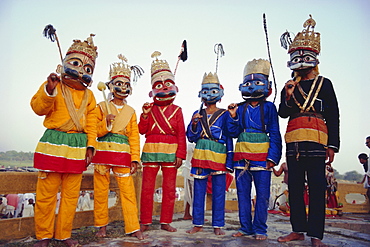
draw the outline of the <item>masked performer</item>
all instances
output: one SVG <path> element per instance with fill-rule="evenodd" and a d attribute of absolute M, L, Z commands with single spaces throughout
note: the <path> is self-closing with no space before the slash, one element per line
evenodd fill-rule
<path fill-rule="evenodd" d="M 174 77 L 166 60 L 158 60 L 159 52 L 154 52 L 151 57 L 156 57 L 151 66 L 151 78 L 152 90 L 148 95 L 154 99 L 154 103 L 145 103 L 143 106 L 143 112 L 140 117 L 139 128 L 140 134 L 145 134 L 146 140 L 143 149 L 141 159 L 143 163 L 143 175 L 141 199 L 141 214 L 140 218 L 142 231 L 149 230 L 149 226 L 152 222 L 153 198 L 157 172 L 158 173 L 160 167 L 163 175 L 163 181 L 162 185 L 163 191 L 163 195 L 160 220 L 161 229 L 173 232 L 178 230 L 171 226 L 174 209 L 176 186 L 176 178 L 177 170 L 182 164 L 182 160 L 186 159 L 186 142 L 185 129 L 182 110 L 179 106 L 172 104 L 178 91 L 174 81 Z"/>
<path fill-rule="evenodd" d="M 233 146 L 232 139 L 227 137 L 222 130 L 225 120 L 228 115 L 226 110 L 218 108 L 216 105 L 221 99 L 224 94 L 223 88 L 219 81 L 217 74 L 204 74 L 201 90 L 198 95 L 205 104 L 206 108 L 195 112 L 190 123 L 187 128 L 187 137 L 190 142 L 196 142 L 192 162 L 191 174 L 194 178 L 193 222 L 194 227 L 186 232 L 192 234 L 203 230 L 204 220 L 205 199 L 208 177 L 212 175 L 212 224 L 215 235 L 223 235 L 226 233 L 220 228 L 224 227 L 226 175 L 227 171 L 226 167 L 226 163 L 232 163 L 232 152 Z"/>
<path fill-rule="evenodd" d="M 227 118 L 226 130 L 229 135 L 238 138 L 235 146 L 232 170 L 237 170 L 235 174 L 239 209 L 239 218 L 241 227 L 237 233 L 233 234 L 234 238 L 245 235 L 254 235 L 257 240 L 265 240 L 267 237 L 267 224 L 268 206 L 270 194 L 271 168 L 279 163 L 281 156 L 282 144 L 276 107 L 272 102 L 266 101 L 266 97 L 271 93 L 271 82 L 268 80 L 270 68 L 270 63 L 266 60 L 261 59 L 257 60 L 254 60 L 247 63 L 244 70 L 244 78 L 239 88 L 245 101 L 237 107 L 237 104 L 230 104 L 229 109 L 230 117 Z M 251 198 L 252 180 L 256 189 L 256 198 L 254 218 L 252 221 L 251 208 Z"/>
<path fill-rule="evenodd" d="M 79 196 L 82 173 L 91 162 L 96 142 L 96 103 L 93 93 L 87 87 L 91 85 L 97 52 L 92 40 L 93 34 L 85 41 L 75 40 L 63 60 L 63 67 L 58 66 L 59 77 L 56 73 L 51 73 L 31 100 L 31 107 L 38 116 L 45 116 L 44 125 L 47 129 L 37 145 L 34 157 L 34 167 L 39 169 L 36 193 L 35 218 L 35 229 L 37 239 L 41 240 L 35 246 L 47 246 L 52 238 L 63 241 L 68 246 L 78 246 L 78 242 L 70 239 L 73 221 Z M 55 229 L 54 230 L 55 210 L 59 186 L 61 186 L 61 200 Z"/>
<path fill-rule="evenodd" d="M 106 237 L 106 227 L 108 223 L 108 199 L 110 179 L 110 171 L 112 170 L 120 189 L 120 195 L 125 225 L 125 230 L 126 234 L 142 239 L 144 238 L 140 230 L 134 182 L 132 176 L 136 171 L 140 160 L 140 140 L 137 122 L 136 114 L 133 108 L 127 105 L 126 98 L 132 93 L 131 80 L 131 71 L 138 72 L 141 76 L 142 69 L 137 66 L 128 66 L 126 57 L 118 55 L 122 62 L 112 64 L 110 69 L 108 87 L 113 98 L 108 104 L 104 101 L 98 104 L 97 114 L 98 120 L 97 134 L 98 138 L 97 151 L 92 161 L 95 169 L 94 174 L 94 212 L 95 226 L 101 228 L 96 235 L 100 237 Z"/>
<path fill-rule="evenodd" d="M 289 118 L 288 124 L 285 136 L 287 161 L 289 173 L 295 175 L 289 176 L 288 182 L 290 207 L 291 213 L 290 218 L 293 232 L 286 236 L 277 238 L 279 242 L 286 242 L 294 240 L 303 240 L 305 231 L 311 239 L 312 246 L 327 246 L 321 241 L 323 237 L 325 218 L 325 192 L 326 188 L 325 163 L 327 158 L 329 164 L 333 162 L 335 152 L 339 151 L 339 109 L 333 86 L 330 80 L 319 75 L 318 68 L 319 63 L 317 56 L 320 52 L 320 34 L 314 32 L 315 22 L 311 17 L 302 25 L 305 29 L 296 35 L 292 43 L 288 37 L 289 33 L 285 33 L 282 37 L 282 45 L 289 46 L 290 60 L 287 65 L 294 73 L 294 78 L 286 83 L 281 93 L 281 101 L 279 107 L 279 116 L 283 118 Z M 309 212 L 307 218 L 303 195 L 305 179 L 306 175 L 308 180 L 309 198 Z"/>

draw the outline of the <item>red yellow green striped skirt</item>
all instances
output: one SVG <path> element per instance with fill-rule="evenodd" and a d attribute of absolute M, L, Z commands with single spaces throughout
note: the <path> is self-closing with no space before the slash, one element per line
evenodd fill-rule
<path fill-rule="evenodd" d="M 222 171 L 226 171 L 226 165 L 225 167 L 226 159 L 226 152 L 227 154 L 226 146 L 220 143 L 211 140 L 205 139 L 199 139 L 196 144 L 194 150 L 193 157 L 191 161 L 192 167 L 208 168 L 213 170 Z"/>
<path fill-rule="evenodd" d="M 92 161 L 93 164 L 100 164 L 116 166 L 121 166 L 130 167 L 131 162 L 130 147 L 127 136 L 113 133 L 109 133 L 104 136 L 97 139 L 97 144 L 96 153 Z"/>
<path fill-rule="evenodd" d="M 234 156 L 233 161 L 237 161 L 245 159 L 255 161 L 266 161 L 268 153 L 269 145 L 269 138 L 266 133 L 258 133 L 246 132 L 242 132 L 239 136 L 235 146 Z"/>
<path fill-rule="evenodd" d="M 37 146 L 34 155 L 34 167 L 41 170 L 63 173 L 81 173 L 86 170 L 86 165 L 85 161 L 87 140 L 87 135 L 84 133 L 69 133 L 48 129 L 46 129 Z"/>
<path fill-rule="evenodd" d="M 288 124 L 285 136 L 286 143 L 300 142 L 305 141 L 315 142 L 320 144 L 327 145 L 328 139 L 328 132 L 327 127 L 324 120 L 320 114 L 312 113 L 300 113 L 290 118 Z"/>
<path fill-rule="evenodd" d="M 146 137 L 146 141 L 143 147 L 141 158 L 142 163 L 151 162 L 175 162 L 176 154 L 177 149 L 178 145 L 176 136 L 170 135 L 157 134 L 153 134 Z"/>

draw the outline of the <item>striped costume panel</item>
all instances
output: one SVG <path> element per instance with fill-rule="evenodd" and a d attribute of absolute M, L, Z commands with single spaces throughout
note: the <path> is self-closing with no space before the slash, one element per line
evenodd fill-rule
<path fill-rule="evenodd" d="M 327 127 L 324 120 L 317 114 L 313 114 L 303 113 L 290 119 L 288 123 L 287 130 L 285 135 L 285 139 L 286 143 L 298 142 L 309 141 L 319 143 L 327 146 L 328 138 L 328 132 Z"/>
<path fill-rule="evenodd" d="M 103 164 L 115 166 L 121 166 L 130 167 L 131 162 L 130 147 L 127 136 L 119 134 L 112 133 L 108 133 L 105 135 L 97 139 L 97 143 L 96 153 L 93 159 L 92 163 L 97 164 Z"/>
<path fill-rule="evenodd" d="M 193 157 L 191 161 L 192 167 L 208 168 L 219 171 L 226 171 L 225 162 L 226 164 L 226 146 L 220 143 L 206 139 L 199 139 L 196 144 L 194 151 Z"/>
<path fill-rule="evenodd" d="M 269 145 L 269 138 L 266 133 L 260 133 L 242 132 L 239 136 L 235 146 L 234 157 L 233 161 L 237 161 L 245 159 L 256 161 L 266 161 L 268 153 Z"/>
<path fill-rule="evenodd" d="M 85 158 L 86 154 L 87 137 L 85 133 L 67 133 L 50 129 L 46 129 L 37 146 L 34 156 L 34 167 L 41 170 L 58 172 L 63 173 L 81 173 L 86 170 Z"/>
<path fill-rule="evenodd" d="M 143 162 L 175 162 L 176 154 L 178 146 L 176 136 L 168 135 L 154 134 L 147 136 L 146 143 L 145 143 L 142 151 L 141 160 Z"/>

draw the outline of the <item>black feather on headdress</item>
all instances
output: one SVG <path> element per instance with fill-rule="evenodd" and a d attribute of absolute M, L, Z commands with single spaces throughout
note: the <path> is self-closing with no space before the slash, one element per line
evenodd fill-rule
<path fill-rule="evenodd" d="M 288 47 L 292 42 L 290 35 L 291 34 L 287 31 L 285 32 L 281 35 L 280 40 L 281 45 L 284 49 L 288 49 Z"/>
<path fill-rule="evenodd" d="M 182 50 L 179 56 L 178 56 L 180 59 L 181 60 L 184 62 L 186 61 L 188 57 L 187 52 L 187 43 L 185 39 L 182 44 Z"/>
<path fill-rule="evenodd" d="M 136 65 L 130 67 L 131 71 L 133 74 L 133 79 L 132 79 L 135 83 L 139 77 L 140 78 L 143 75 L 144 71 L 140 66 Z"/>
<path fill-rule="evenodd" d="M 43 31 L 43 35 L 47 38 L 51 40 L 53 42 L 55 41 L 56 37 L 56 29 L 50 24 L 46 26 Z"/>

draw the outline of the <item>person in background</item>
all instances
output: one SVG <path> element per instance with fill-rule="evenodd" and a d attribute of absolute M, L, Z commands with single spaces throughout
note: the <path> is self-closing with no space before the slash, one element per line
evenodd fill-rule
<path fill-rule="evenodd" d="M 361 182 L 357 182 L 360 184 L 363 184 L 364 188 L 367 190 L 366 193 L 367 199 L 370 203 L 370 172 L 368 162 L 368 155 L 364 153 L 362 153 L 358 155 L 359 162 L 363 165 L 364 170 L 365 174 Z"/>

